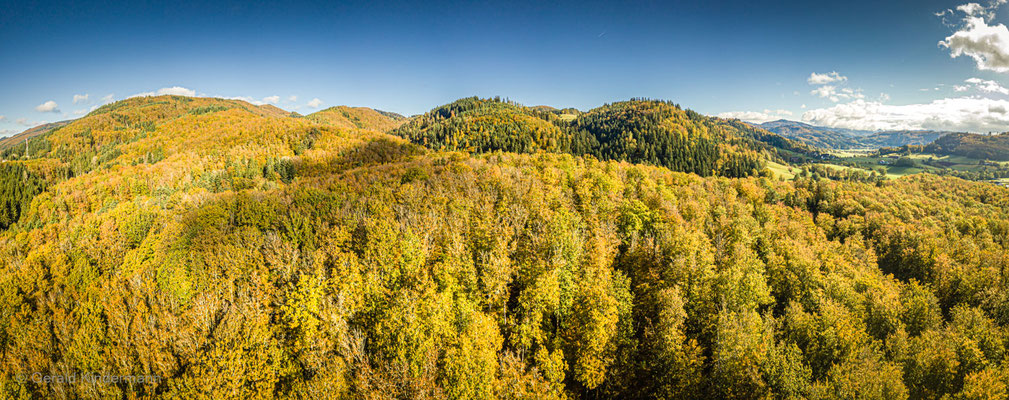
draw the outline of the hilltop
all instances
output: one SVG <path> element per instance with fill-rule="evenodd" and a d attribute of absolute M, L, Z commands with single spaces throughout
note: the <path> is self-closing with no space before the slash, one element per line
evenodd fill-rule
<path fill-rule="evenodd" d="M 385 134 L 386 123 L 339 125 L 340 110 L 309 118 L 236 100 L 161 96 L 125 99 L 29 139 L 29 153 L 7 151 L 0 170 L 0 387 L 4 398 L 390 398 L 471 399 L 940 398 L 999 391 L 1006 365 L 1009 312 L 1005 275 L 1009 237 L 1009 191 L 994 185 L 926 174 L 886 180 L 834 175 L 793 163 L 794 180 L 777 179 L 759 165 L 805 158 L 809 147 L 738 121 L 707 117 L 664 101 L 630 100 L 579 113 L 473 97 L 439 107 Z M 111 376 L 154 376 L 158 379 L 109 385 L 23 379 L 39 371 L 94 371 Z"/>
<path fill-rule="evenodd" d="M 358 129 L 373 130 L 383 132 L 389 131 L 401 125 L 406 121 L 406 117 L 399 114 L 363 107 L 336 106 L 310 114 L 304 117 L 313 121 L 345 129 Z"/>
<path fill-rule="evenodd" d="M 984 160 L 1009 161 L 1009 132 L 995 135 L 987 135 L 964 133 L 955 133 L 946 135 L 924 147 L 923 151 L 945 155 L 954 155 Z"/>
<path fill-rule="evenodd" d="M 744 124 L 701 115 L 668 102 L 649 100 L 635 100 L 610 104 L 584 112 L 542 106 L 528 107 L 498 99 L 482 99 L 474 97 L 460 100 L 437 108 L 408 122 L 391 133 L 436 150 L 464 150 L 476 152 L 503 152 L 534 153 L 540 151 L 594 156 L 599 159 L 624 161 L 662 166 L 678 171 L 691 172 L 704 176 L 712 175 L 741 176 L 755 175 L 766 167 L 766 162 L 815 156 L 815 151 L 801 144 Z"/>

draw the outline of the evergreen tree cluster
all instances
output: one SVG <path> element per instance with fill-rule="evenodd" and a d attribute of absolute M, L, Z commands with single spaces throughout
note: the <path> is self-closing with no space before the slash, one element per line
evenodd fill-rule
<path fill-rule="evenodd" d="M 706 117 L 669 102 L 644 99 L 608 104 L 584 113 L 541 107 L 527 107 L 498 99 L 482 99 L 474 97 L 460 100 L 438 108 L 403 125 L 392 133 L 419 144 L 435 149 L 487 152 L 497 151 L 531 153 L 542 151 L 580 155 L 591 155 L 603 160 L 614 160 L 663 166 L 678 171 L 695 173 L 704 176 L 714 175 L 736 177 L 756 175 L 763 169 L 767 158 L 780 160 L 789 155 L 812 153 L 808 147 L 742 123 Z"/>

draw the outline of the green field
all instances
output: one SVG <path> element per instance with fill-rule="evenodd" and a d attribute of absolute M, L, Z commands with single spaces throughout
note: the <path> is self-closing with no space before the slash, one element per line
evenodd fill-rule
<path fill-rule="evenodd" d="M 869 153 L 848 151 L 834 153 L 838 158 L 831 163 L 834 167 L 853 168 L 884 173 L 890 179 L 921 173 L 941 173 L 945 172 L 974 173 L 1009 168 L 1009 162 L 995 162 L 954 155 L 942 155 L 923 153 L 904 155 L 877 155 Z"/>
<path fill-rule="evenodd" d="M 767 166 L 775 175 L 775 177 L 779 177 L 787 180 L 791 180 L 796 176 L 792 171 L 792 167 L 791 167 L 771 161 L 768 161 Z"/>

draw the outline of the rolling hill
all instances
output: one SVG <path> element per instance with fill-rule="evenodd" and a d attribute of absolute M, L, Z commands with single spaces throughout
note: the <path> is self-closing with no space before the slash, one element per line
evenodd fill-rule
<path fill-rule="evenodd" d="M 310 114 L 304 117 L 313 121 L 345 129 L 360 129 L 373 130 L 383 132 L 389 131 L 397 127 L 406 121 L 406 117 L 399 114 L 363 107 L 336 106 Z"/>
<path fill-rule="evenodd" d="M 958 398 L 1004 390 L 1009 323 L 1006 270 L 1009 265 L 1009 189 L 926 173 L 889 181 L 833 181 L 803 170 L 791 182 L 754 174 L 740 159 L 762 161 L 805 154 L 806 146 L 739 122 L 703 116 L 665 101 L 631 100 L 574 113 L 474 98 L 439 107 L 385 134 L 384 123 L 347 126 L 234 100 L 163 96 L 124 99 L 29 140 L 29 153 L 5 152 L 0 168 L 0 388 L 3 398 L 246 399 L 250 398 L 459 399 Z M 112 385 L 81 378 L 92 374 L 117 378 Z M 73 381 L 42 377 L 74 372 Z"/>
<path fill-rule="evenodd" d="M 954 133 L 943 136 L 924 147 L 923 151 L 943 155 L 954 155 L 983 160 L 1009 161 L 1009 132 L 996 135 L 987 135 L 964 133 Z"/>
<path fill-rule="evenodd" d="M 769 159 L 780 160 L 787 157 L 810 156 L 815 152 L 808 147 L 773 134 L 741 123 L 703 116 L 668 102 L 649 100 L 635 100 L 610 104 L 584 112 L 565 111 L 543 106 L 529 107 L 497 99 L 466 98 L 440 107 L 413 119 L 391 133 L 436 150 L 463 150 L 475 152 L 501 151 L 523 153 L 548 152 L 592 155 L 600 159 L 624 161 L 662 166 L 678 171 L 693 172 L 702 175 L 748 176 L 759 173 Z"/>
<path fill-rule="evenodd" d="M 862 143 L 856 138 L 870 134 L 868 132 L 858 132 L 841 128 L 831 128 L 815 126 L 795 121 L 780 120 L 754 125 L 791 139 L 800 141 L 811 146 L 827 149 L 840 149 L 861 148 Z"/>

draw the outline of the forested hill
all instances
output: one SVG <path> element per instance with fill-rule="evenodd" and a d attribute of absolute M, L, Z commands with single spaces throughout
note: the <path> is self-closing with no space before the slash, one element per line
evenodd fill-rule
<path fill-rule="evenodd" d="M 812 146 L 825 149 L 846 149 L 863 148 L 863 144 L 859 141 L 857 137 L 867 135 L 872 132 L 857 132 L 845 129 L 821 127 L 795 121 L 777 120 L 754 125 L 756 126 L 792 139 L 797 140 Z"/>
<path fill-rule="evenodd" d="M 30 128 L 18 134 L 7 137 L 0 138 L 0 151 L 19 145 L 24 145 L 27 139 L 43 134 L 72 122 L 72 120 L 65 120 L 67 121 L 62 121 L 44 124 Z"/>
<path fill-rule="evenodd" d="M 1009 161 L 1009 132 L 995 135 L 985 135 L 965 133 L 957 133 L 943 136 L 923 149 L 928 152 L 943 155 L 955 155 L 983 160 Z"/>
<path fill-rule="evenodd" d="M 589 155 L 605 160 L 618 160 L 662 166 L 678 171 L 691 172 L 702 176 L 717 175 L 737 177 L 755 175 L 764 169 L 767 159 L 780 160 L 812 156 L 816 153 L 809 147 L 743 123 L 704 116 L 668 102 L 649 100 L 634 100 L 610 104 L 582 113 L 541 106 L 532 108 L 496 99 L 474 98 L 463 99 L 435 109 L 403 125 L 392 133 L 433 149 L 460 150 L 479 152 L 500 151 L 526 153 L 541 151 Z"/>
<path fill-rule="evenodd" d="M 346 129 L 364 129 L 385 132 L 389 131 L 399 126 L 406 121 L 406 117 L 399 114 L 377 110 L 365 107 L 336 106 L 310 114 L 305 117 L 314 121 Z"/>
<path fill-rule="evenodd" d="M 831 181 L 802 173 L 792 182 L 763 177 L 727 178 L 677 172 L 661 166 L 606 159 L 652 155 L 643 139 L 667 140 L 670 149 L 715 148 L 715 166 L 728 154 L 771 156 L 780 137 L 730 121 L 704 118 L 662 102 L 620 102 L 583 113 L 471 102 L 449 105 L 406 125 L 412 140 L 442 140 L 446 148 L 511 145 L 543 150 L 575 145 L 561 133 L 582 132 L 600 155 L 575 156 L 564 151 L 471 153 L 430 149 L 367 127 L 346 128 L 239 101 L 165 96 L 132 99 L 107 105 L 74 122 L 29 140 L 28 152 L 4 152 L 0 174 L 0 398 L 283 399 L 880 399 L 1003 398 L 1009 379 L 1009 189 L 929 174 L 872 183 Z M 479 136 L 486 119 L 502 122 L 515 137 Z M 83 374 L 150 377 L 141 381 L 91 382 Z M 76 374 L 73 381 L 41 379 Z M 484 105 L 498 111 L 470 113 Z"/>

